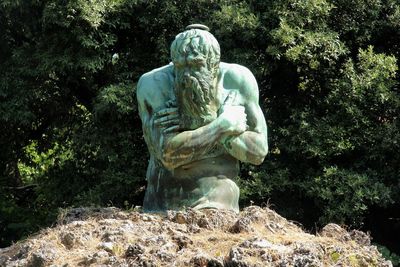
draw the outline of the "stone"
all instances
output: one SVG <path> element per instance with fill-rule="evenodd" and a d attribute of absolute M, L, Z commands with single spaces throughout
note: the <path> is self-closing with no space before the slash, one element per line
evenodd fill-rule
<path fill-rule="evenodd" d="M 18 267 L 27 266 L 31 266 L 27 259 L 19 259 L 21 260 L 12 261 L 8 261 L 6 267 Z"/>
<path fill-rule="evenodd" d="M 29 266 L 60 266 L 67 264 L 71 266 L 193 266 L 299 266 L 368 266 L 391 267 L 391 263 L 383 258 L 376 246 L 371 245 L 369 235 L 356 230 L 347 231 L 342 227 L 332 224 L 324 228 L 319 235 L 308 234 L 300 227 L 294 225 L 271 210 L 254 206 L 244 209 L 239 215 L 232 211 L 209 209 L 198 210 L 189 208 L 181 211 L 170 211 L 165 214 L 144 214 L 152 221 L 143 221 L 140 215 L 135 222 L 124 219 L 105 220 L 101 215 L 90 219 L 81 227 L 75 227 L 73 222 L 67 225 L 59 225 L 45 230 L 11 246 L 0 250 L 0 266 L 14 267 Z M 253 227 L 253 231 L 244 231 L 237 233 L 230 228 L 240 220 Z M 66 250 L 60 239 L 82 241 L 80 245 L 75 241 L 72 250 Z M 172 218 L 185 218 L 186 223 L 180 224 L 172 220 Z M 112 237 L 120 237 L 116 242 L 105 242 Z M 206 222 L 207 228 L 200 228 L 201 222 Z M 268 231 L 265 226 L 272 228 L 275 232 Z M 126 224 L 126 229 L 121 228 Z"/>
<path fill-rule="evenodd" d="M 72 249 L 74 246 L 76 239 L 74 234 L 69 232 L 67 233 L 62 233 L 60 239 L 62 244 L 68 249 Z"/>
<path fill-rule="evenodd" d="M 228 230 L 232 233 L 253 232 L 253 229 L 250 224 L 251 224 L 251 220 L 250 219 L 246 217 L 243 217 L 239 219 L 235 222 L 235 224 Z"/>
<path fill-rule="evenodd" d="M 351 238 L 348 232 L 337 224 L 329 223 L 331 224 L 327 224 L 320 232 L 320 235 L 324 237 L 329 237 L 334 238 L 340 241 L 347 241 L 351 239 Z"/>
<path fill-rule="evenodd" d="M 369 235 L 361 231 L 357 230 L 351 230 L 349 234 L 351 239 L 355 241 L 358 244 L 364 246 L 370 246 L 371 244 L 371 239 Z"/>
<path fill-rule="evenodd" d="M 99 244 L 98 247 L 99 248 L 104 250 L 110 253 L 113 253 L 114 243 L 112 242 L 103 242 Z"/>
<path fill-rule="evenodd" d="M 125 257 L 137 257 L 145 252 L 145 251 L 144 247 L 139 244 L 136 243 L 136 244 L 129 245 L 126 251 L 125 252 Z"/>
<path fill-rule="evenodd" d="M 185 224 L 187 221 L 186 216 L 184 216 L 184 214 L 180 212 L 178 212 L 175 216 L 174 221 L 180 224 Z"/>
<path fill-rule="evenodd" d="M 150 159 L 147 171 L 147 184 L 143 207 L 144 212 L 157 212 L 171 210 L 180 210 L 186 207 L 197 209 L 224 209 L 238 212 L 239 189 L 234 180 L 239 174 L 238 161 L 254 164 L 261 164 L 268 151 L 266 122 L 258 101 L 258 86 L 253 74 L 244 66 L 220 62 L 220 48 L 218 42 L 205 25 L 193 24 L 177 36 L 171 45 L 171 63 L 142 75 L 137 84 L 137 94 L 139 113 L 142 121 L 144 137 L 150 153 Z M 183 223 L 186 218 L 176 218 L 178 223 Z M 198 225 L 203 228 L 207 228 L 206 224 Z"/>
<path fill-rule="evenodd" d="M 190 266 L 197 267 L 201 267 L 205 266 L 210 267 L 223 267 L 224 265 L 223 261 L 216 258 L 213 258 L 208 255 L 201 253 L 202 254 L 195 255 L 190 261 Z"/>
<path fill-rule="evenodd" d="M 124 233 L 120 230 L 109 230 L 104 233 L 102 237 L 102 240 L 106 242 L 113 242 L 117 241 L 118 237 L 122 236 L 123 234 Z"/>
<path fill-rule="evenodd" d="M 32 249 L 32 245 L 28 244 L 24 244 L 19 247 L 18 252 L 10 259 L 12 260 L 16 260 L 25 259 L 28 255 L 29 251 Z"/>
<path fill-rule="evenodd" d="M 105 251 L 99 251 L 91 255 L 86 256 L 81 263 L 83 265 L 90 265 L 96 263 L 98 263 L 105 260 L 109 258 L 109 253 L 108 253 Z"/>
<path fill-rule="evenodd" d="M 54 259 L 56 255 L 56 251 L 53 249 L 48 249 L 50 248 L 46 249 L 42 249 L 36 252 L 33 252 L 29 263 L 29 267 L 41 267 L 48 266 Z"/>
<path fill-rule="evenodd" d="M 248 266 L 243 260 L 242 262 L 244 252 L 243 249 L 237 247 L 233 247 L 230 251 L 228 257 L 228 258 L 226 261 L 227 266 L 233 266 L 231 267 L 237 266 L 239 267 L 244 266 L 242 267 Z"/>
<path fill-rule="evenodd" d="M 175 241 L 178 246 L 178 250 L 180 250 L 184 248 L 186 248 L 190 245 L 194 243 L 193 242 L 188 236 L 184 235 L 176 235 L 172 237 L 172 240 Z"/>
<path fill-rule="evenodd" d="M 11 259 L 10 257 L 5 255 L 1 255 L 0 258 L 0 267 L 5 267 L 7 266 L 7 262 Z"/>

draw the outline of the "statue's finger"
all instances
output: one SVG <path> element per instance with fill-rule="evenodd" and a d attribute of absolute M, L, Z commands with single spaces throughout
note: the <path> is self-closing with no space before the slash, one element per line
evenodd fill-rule
<path fill-rule="evenodd" d="M 171 120 L 165 121 L 161 123 L 160 122 L 160 126 L 164 126 L 175 125 L 179 125 L 180 121 L 179 119 L 175 119 Z"/>
<path fill-rule="evenodd" d="M 172 126 L 168 128 L 167 128 L 162 132 L 165 134 L 179 131 L 180 130 L 180 126 L 179 125 L 176 125 Z"/>
<path fill-rule="evenodd" d="M 177 114 L 172 114 L 165 116 L 154 120 L 154 124 L 157 125 L 161 124 L 166 121 L 179 119 L 179 115 Z"/>
<path fill-rule="evenodd" d="M 178 113 L 178 109 L 174 107 L 175 108 L 166 108 L 159 111 L 154 114 L 154 116 L 159 117 L 171 114 L 176 114 Z"/>

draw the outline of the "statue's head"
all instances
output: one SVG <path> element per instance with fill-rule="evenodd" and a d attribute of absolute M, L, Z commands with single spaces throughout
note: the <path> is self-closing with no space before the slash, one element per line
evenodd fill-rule
<path fill-rule="evenodd" d="M 214 36 L 208 31 L 205 25 L 203 29 L 199 29 L 203 25 L 191 25 L 187 27 L 190 28 L 189 29 L 177 35 L 171 46 L 171 57 L 174 64 L 179 63 L 188 59 L 197 58 L 202 58 L 206 63 L 208 68 L 213 71 L 217 71 L 220 60 L 220 47 L 218 42 Z"/>
<path fill-rule="evenodd" d="M 202 25 L 190 25 L 187 30 L 177 35 L 171 46 L 171 57 L 174 65 L 175 83 L 175 87 L 178 105 L 183 115 L 190 120 L 188 127 L 193 128 L 212 120 L 216 118 L 216 108 L 213 102 L 216 92 L 216 82 L 220 60 L 220 48 L 219 44 L 213 35 L 207 31 L 207 27 Z"/>

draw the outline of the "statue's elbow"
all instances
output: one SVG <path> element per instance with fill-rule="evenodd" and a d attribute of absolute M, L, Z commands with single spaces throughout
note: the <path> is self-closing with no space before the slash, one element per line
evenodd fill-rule
<path fill-rule="evenodd" d="M 265 158 L 265 156 L 256 156 L 252 159 L 251 163 L 254 165 L 261 165 L 263 162 Z"/>
<path fill-rule="evenodd" d="M 268 152 L 268 146 L 262 146 L 262 148 L 261 146 L 254 157 L 253 156 L 252 164 L 257 165 L 261 165 L 263 162 Z"/>

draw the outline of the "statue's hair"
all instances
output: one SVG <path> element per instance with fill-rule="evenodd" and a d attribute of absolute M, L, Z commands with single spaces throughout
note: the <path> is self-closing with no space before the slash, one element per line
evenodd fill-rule
<path fill-rule="evenodd" d="M 176 59 L 181 55 L 185 55 L 189 53 L 200 54 L 207 60 L 207 64 L 210 69 L 216 70 L 219 64 L 220 60 L 220 47 L 218 42 L 212 34 L 207 31 L 198 29 L 190 29 L 178 34 L 175 39 L 171 45 L 171 57 L 173 62 Z"/>

